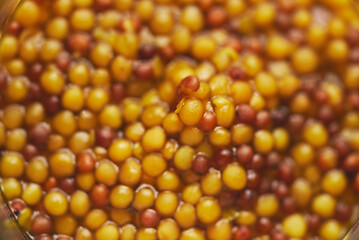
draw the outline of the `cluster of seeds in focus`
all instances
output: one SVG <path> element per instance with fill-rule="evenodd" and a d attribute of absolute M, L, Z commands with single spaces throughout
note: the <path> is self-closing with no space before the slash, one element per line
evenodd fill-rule
<path fill-rule="evenodd" d="M 0 44 L 0 142 L 1 152 L 0 165 L 1 189 L 20 225 L 37 240 L 236 240 L 340 239 L 356 217 L 359 187 L 359 18 L 348 0 L 54 0 L 26 0 L 19 7 Z"/>

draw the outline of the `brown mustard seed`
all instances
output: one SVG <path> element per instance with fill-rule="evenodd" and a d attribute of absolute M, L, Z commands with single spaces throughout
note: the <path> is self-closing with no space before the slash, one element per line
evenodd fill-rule
<path fill-rule="evenodd" d="M 29 138 L 32 143 L 37 146 L 40 146 L 46 144 L 50 135 L 51 131 L 51 130 L 50 126 L 46 123 L 42 122 L 44 123 L 39 123 L 37 124 L 33 127 L 32 128 L 29 133 Z"/>
<path fill-rule="evenodd" d="M 101 184 L 97 184 L 92 188 L 90 196 L 93 203 L 96 207 L 103 208 L 108 204 L 109 200 L 109 190 L 105 185 Z"/>
<path fill-rule="evenodd" d="M 152 209 L 145 209 L 147 210 L 142 211 L 140 215 L 140 222 L 144 227 L 148 227 L 151 228 L 155 227 L 159 224 L 160 218 L 160 217 L 156 210 Z"/>
<path fill-rule="evenodd" d="M 140 18 L 135 15 L 133 15 L 127 18 L 122 19 L 119 24 L 118 27 L 120 31 L 126 32 L 130 31 L 134 32 L 138 32 L 141 28 L 142 24 Z"/>
<path fill-rule="evenodd" d="M 263 46 L 259 39 L 256 37 L 247 37 L 245 41 L 245 48 L 251 52 L 255 54 L 260 55 L 263 51 Z"/>
<path fill-rule="evenodd" d="M 286 123 L 289 116 L 289 110 L 288 108 L 283 106 L 283 107 L 278 108 L 270 111 L 271 121 L 272 122 L 274 126 L 280 126 L 285 124 Z"/>
<path fill-rule="evenodd" d="M 350 154 L 344 159 L 343 166 L 342 166 L 344 170 L 348 173 L 354 173 L 359 171 L 359 155 L 357 154 Z"/>
<path fill-rule="evenodd" d="M 95 135 L 95 141 L 98 146 L 101 146 L 106 148 L 109 147 L 113 140 L 115 139 L 116 135 L 115 131 L 109 127 L 105 126 L 96 130 Z"/>
<path fill-rule="evenodd" d="M 345 223 L 349 221 L 351 217 L 352 213 L 352 209 L 351 208 L 347 203 L 343 202 L 338 202 L 336 206 L 335 213 L 335 218 L 340 222 Z"/>
<path fill-rule="evenodd" d="M 196 76 L 191 75 L 183 79 L 177 89 L 177 92 L 178 96 L 182 97 L 185 96 L 192 94 L 198 90 L 200 86 L 200 82 Z"/>
<path fill-rule="evenodd" d="M 53 240 L 53 237 L 47 234 L 42 234 L 40 235 L 35 237 L 35 240 Z"/>
<path fill-rule="evenodd" d="M 72 178 L 66 178 L 61 180 L 60 180 L 58 185 L 60 189 L 61 189 L 68 194 L 72 194 L 76 189 L 76 184 L 74 179 Z"/>
<path fill-rule="evenodd" d="M 208 10 L 214 5 L 214 1 L 212 0 L 199 0 L 198 2 L 199 6 L 203 11 L 207 11 Z"/>
<path fill-rule="evenodd" d="M 16 215 L 20 214 L 20 213 L 26 206 L 24 202 L 21 200 L 17 199 L 13 201 L 12 201 L 10 205 L 10 206 L 12 210 Z"/>
<path fill-rule="evenodd" d="M 238 66 L 235 67 L 231 67 L 228 72 L 228 74 L 232 79 L 232 80 L 236 81 L 241 80 L 245 80 L 246 78 L 246 74 L 244 70 L 240 67 L 236 67 Z"/>
<path fill-rule="evenodd" d="M 138 55 L 141 60 L 148 60 L 153 58 L 157 52 L 155 45 L 147 43 L 139 47 L 138 54 Z"/>
<path fill-rule="evenodd" d="M 287 215 L 289 215 L 295 213 L 297 211 L 297 207 L 295 202 L 292 197 L 286 197 L 282 200 L 281 204 L 281 208 L 283 212 Z"/>
<path fill-rule="evenodd" d="M 252 208 L 255 204 L 258 196 L 256 191 L 248 189 L 245 189 L 244 191 L 240 193 L 239 197 L 237 199 L 237 203 L 239 207 L 239 208 L 248 209 Z"/>
<path fill-rule="evenodd" d="M 277 26 L 279 30 L 284 31 L 284 32 L 289 30 L 291 26 L 291 17 L 293 17 L 289 14 L 281 12 L 279 12 L 276 17 L 275 23 L 276 21 L 276 26 Z"/>
<path fill-rule="evenodd" d="M 209 158 L 203 155 L 197 155 L 194 159 L 192 163 L 192 169 L 195 173 L 200 174 L 205 174 L 208 170 L 210 166 Z"/>
<path fill-rule="evenodd" d="M 57 179 L 55 177 L 51 176 L 46 180 L 46 181 L 44 185 L 44 190 L 48 191 L 57 187 Z"/>
<path fill-rule="evenodd" d="M 349 59 L 350 63 L 358 63 L 359 61 L 359 48 L 355 48 L 351 50 L 349 54 L 348 61 Z"/>
<path fill-rule="evenodd" d="M 235 203 L 236 195 L 233 191 L 226 190 L 222 190 L 224 191 L 221 191 L 218 198 L 218 203 L 219 201 L 220 206 L 225 207 L 229 207 L 233 205 Z"/>
<path fill-rule="evenodd" d="M 5 71 L 6 70 L 1 70 L 0 68 L 0 91 L 4 89 L 5 89 L 6 85 L 7 87 L 8 76 Z"/>
<path fill-rule="evenodd" d="M 252 124 L 254 123 L 256 117 L 256 113 L 254 109 L 249 105 L 245 104 L 241 104 L 241 105 L 236 106 L 236 116 L 237 120 L 239 123 Z"/>
<path fill-rule="evenodd" d="M 283 231 L 279 231 L 275 230 L 276 231 L 272 231 L 271 235 L 271 239 L 274 240 L 286 240 L 288 239 L 286 235 Z"/>
<path fill-rule="evenodd" d="M 270 192 L 271 190 L 271 180 L 267 178 L 262 178 L 258 188 L 258 193 L 261 194 L 265 194 Z"/>
<path fill-rule="evenodd" d="M 257 170 L 257 171 L 262 169 L 263 168 L 265 164 L 263 156 L 257 153 L 255 154 L 254 154 L 249 163 L 249 164 L 248 168 L 250 169 Z"/>
<path fill-rule="evenodd" d="M 328 126 L 328 131 L 331 136 L 338 134 L 340 130 L 340 128 L 339 124 L 335 122 L 331 122 Z"/>
<path fill-rule="evenodd" d="M 40 63 L 37 62 L 33 64 L 28 68 L 27 75 L 30 80 L 30 81 L 37 82 L 39 81 L 41 74 L 43 70 L 43 65 Z"/>
<path fill-rule="evenodd" d="M 70 66 L 71 61 L 71 57 L 70 54 L 64 52 L 64 53 L 59 54 L 59 55 L 56 60 L 56 66 L 59 70 L 63 72 L 67 72 Z"/>
<path fill-rule="evenodd" d="M 97 10 L 98 9 L 99 11 L 103 11 L 111 8 L 113 0 L 95 0 L 95 5 Z"/>
<path fill-rule="evenodd" d="M 215 128 L 217 120 L 216 119 L 215 113 L 210 111 L 206 111 L 203 115 L 199 123 L 199 127 L 204 131 L 208 131 L 206 132 L 213 130 Z"/>
<path fill-rule="evenodd" d="M 175 54 L 174 48 L 169 45 L 162 47 L 159 49 L 159 53 L 161 57 L 164 61 L 170 61 L 174 58 Z"/>
<path fill-rule="evenodd" d="M 52 95 L 54 96 L 49 96 L 44 98 L 43 101 L 42 100 L 45 109 L 48 114 L 54 114 L 58 112 L 61 108 L 61 103 L 58 96 L 56 96 Z"/>
<path fill-rule="evenodd" d="M 134 71 L 137 78 L 141 80 L 148 80 L 152 78 L 153 76 L 153 67 L 152 62 L 142 62 L 138 64 Z"/>
<path fill-rule="evenodd" d="M 32 82 L 29 85 L 29 91 L 28 98 L 33 101 L 40 100 L 42 98 L 43 94 L 43 92 L 39 84 Z"/>
<path fill-rule="evenodd" d="M 295 1 L 293 0 L 280 0 L 278 3 L 278 10 L 285 12 L 290 12 L 295 9 Z"/>
<path fill-rule="evenodd" d="M 320 217 L 316 214 L 311 214 L 307 216 L 306 217 L 307 224 L 309 231 L 315 232 L 319 229 L 321 222 L 321 221 Z"/>
<path fill-rule="evenodd" d="M 277 167 L 283 159 L 283 156 L 277 152 L 271 152 L 267 155 L 266 160 L 266 166 L 270 168 L 277 168 Z"/>
<path fill-rule="evenodd" d="M 31 221 L 30 230 L 33 234 L 37 235 L 44 234 L 48 234 L 52 233 L 53 229 L 52 222 L 49 216 L 48 216 L 44 214 L 37 214 Z"/>
<path fill-rule="evenodd" d="M 323 89 L 320 89 L 316 90 L 314 94 L 314 98 L 317 103 L 323 105 L 321 104 L 325 104 L 328 100 L 328 96 L 329 97 L 326 91 L 322 90 Z"/>
<path fill-rule="evenodd" d="M 325 124 L 327 124 L 333 121 L 334 119 L 334 112 L 332 108 L 330 106 L 326 105 L 318 109 L 317 116 L 317 118 Z"/>
<path fill-rule="evenodd" d="M 55 240 L 72 240 L 72 238 L 67 236 L 60 236 Z"/>
<path fill-rule="evenodd" d="M 229 38 L 225 45 L 226 46 L 231 48 L 237 51 L 237 52 L 241 52 L 242 48 L 242 44 L 241 40 L 237 38 L 232 37 L 230 38 Z"/>
<path fill-rule="evenodd" d="M 90 44 L 91 40 L 90 36 L 86 33 L 80 32 L 82 33 L 75 33 L 69 36 L 68 41 L 67 43 L 70 51 L 73 52 L 77 52 L 83 55 L 86 55 L 88 52 L 90 48 Z"/>
<path fill-rule="evenodd" d="M 27 161 L 31 160 L 33 157 L 37 156 L 39 152 L 36 146 L 32 144 L 26 144 L 22 152 L 22 153 L 24 157 Z"/>
<path fill-rule="evenodd" d="M 235 230 L 233 238 L 235 239 L 233 240 L 246 240 L 250 239 L 251 235 L 251 231 L 249 227 L 244 225 L 239 226 L 236 230 Z"/>
<path fill-rule="evenodd" d="M 292 165 L 288 163 L 284 162 L 280 164 L 278 170 L 278 179 L 280 179 L 287 183 L 291 183 L 294 179 L 294 170 Z"/>
<path fill-rule="evenodd" d="M 273 227 L 273 223 L 270 218 L 265 217 L 261 217 L 258 221 L 257 226 L 258 231 L 263 234 L 269 234 Z"/>
<path fill-rule="evenodd" d="M 288 124 L 288 130 L 293 134 L 299 134 L 302 130 L 304 126 L 306 120 L 305 120 L 304 116 L 298 114 L 294 114 L 289 117 Z"/>
<path fill-rule="evenodd" d="M 336 151 L 332 148 L 328 147 L 323 149 L 319 152 L 317 159 L 317 164 L 322 171 L 327 171 L 336 167 L 338 162 L 338 155 Z"/>
<path fill-rule="evenodd" d="M 17 36 L 21 33 L 22 29 L 22 28 L 19 22 L 17 21 L 12 21 L 9 25 L 7 30 L 9 34 L 11 34 Z"/>
<path fill-rule="evenodd" d="M 357 46 L 359 42 L 359 31 L 355 29 L 350 29 L 347 31 L 346 38 L 346 39 L 349 45 L 352 46 Z"/>
<path fill-rule="evenodd" d="M 260 176 L 256 171 L 252 170 L 248 170 L 247 173 L 247 187 L 251 189 L 256 189 L 259 185 L 261 181 Z"/>
<path fill-rule="evenodd" d="M 258 129 L 266 129 L 270 127 L 272 122 L 272 118 L 269 112 L 264 110 L 260 111 L 259 111 L 256 116 L 255 124 Z"/>
<path fill-rule="evenodd" d="M 253 151 L 252 147 L 248 145 L 241 145 L 237 150 L 237 158 L 239 162 L 240 163 L 244 165 L 245 165 L 251 162 L 254 154 Z"/>
<path fill-rule="evenodd" d="M 305 40 L 305 36 L 303 32 L 301 30 L 297 29 L 290 29 L 288 32 L 288 37 L 290 41 L 291 42 L 296 45 L 301 45 L 303 44 Z"/>
<path fill-rule="evenodd" d="M 126 94 L 126 89 L 124 85 L 125 84 L 120 83 L 116 83 L 111 86 L 111 97 L 114 102 L 119 103 L 125 98 Z"/>
<path fill-rule="evenodd" d="M 88 172 L 93 170 L 95 166 L 95 160 L 92 154 L 88 153 L 80 153 L 77 157 L 77 170 L 80 172 Z"/>
<path fill-rule="evenodd" d="M 350 106 L 351 107 L 356 110 L 359 109 L 359 92 L 357 91 L 353 91 L 349 93 L 347 97 L 348 102 Z"/>
<path fill-rule="evenodd" d="M 215 152 L 213 160 L 214 160 L 214 164 L 218 167 L 216 168 L 222 168 L 226 166 L 231 162 L 233 158 L 232 151 L 228 149 L 220 149 Z"/>
<path fill-rule="evenodd" d="M 286 197 L 287 195 L 288 197 L 289 191 L 289 190 L 286 184 L 287 183 L 281 182 L 277 181 L 279 182 L 273 182 L 272 185 L 273 192 L 275 193 L 278 199 L 282 199 Z"/>
<path fill-rule="evenodd" d="M 211 8 L 210 8 L 207 13 L 206 20 L 207 20 L 207 24 L 211 27 L 214 28 L 222 26 L 225 22 L 227 18 L 227 14 L 224 8 L 216 6 Z"/>

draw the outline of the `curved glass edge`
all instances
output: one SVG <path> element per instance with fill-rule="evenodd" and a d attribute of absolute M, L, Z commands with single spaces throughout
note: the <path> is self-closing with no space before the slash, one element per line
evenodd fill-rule
<path fill-rule="evenodd" d="M 15 15 L 12 13 L 14 13 L 17 7 L 22 0 L 0 0 L 0 40 L 2 36 L 4 32 L 5 32 L 10 21 L 12 16 Z"/>
<path fill-rule="evenodd" d="M 0 189 L 0 240 L 31 240 L 28 234 L 25 233 L 19 225 L 17 221 L 17 217 L 12 212 L 8 202 L 3 194 L 1 187 Z M 22 0 L 0 0 L 0 41 L 3 35 L 6 31 L 11 20 L 14 15 L 14 13 Z"/>
<path fill-rule="evenodd" d="M 23 229 L 19 226 L 15 215 L 11 212 L 10 207 L 4 197 L 2 191 L 0 191 L 0 240 L 30 240 L 31 238 L 24 232 L 19 229 Z"/>

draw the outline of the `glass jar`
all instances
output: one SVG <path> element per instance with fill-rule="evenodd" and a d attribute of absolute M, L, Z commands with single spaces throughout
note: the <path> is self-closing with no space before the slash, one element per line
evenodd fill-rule
<path fill-rule="evenodd" d="M 4 199 L 0 193 L 0 239 L 7 239 L 11 240 L 24 239 L 32 239 L 28 235 L 19 230 L 20 229 L 16 221 L 16 215 L 10 211 L 10 207 L 4 200 Z M 6 29 L 17 7 L 21 0 L 0 0 L 0 37 L 1 39 L 2 33 L 6 33 Z"/>

